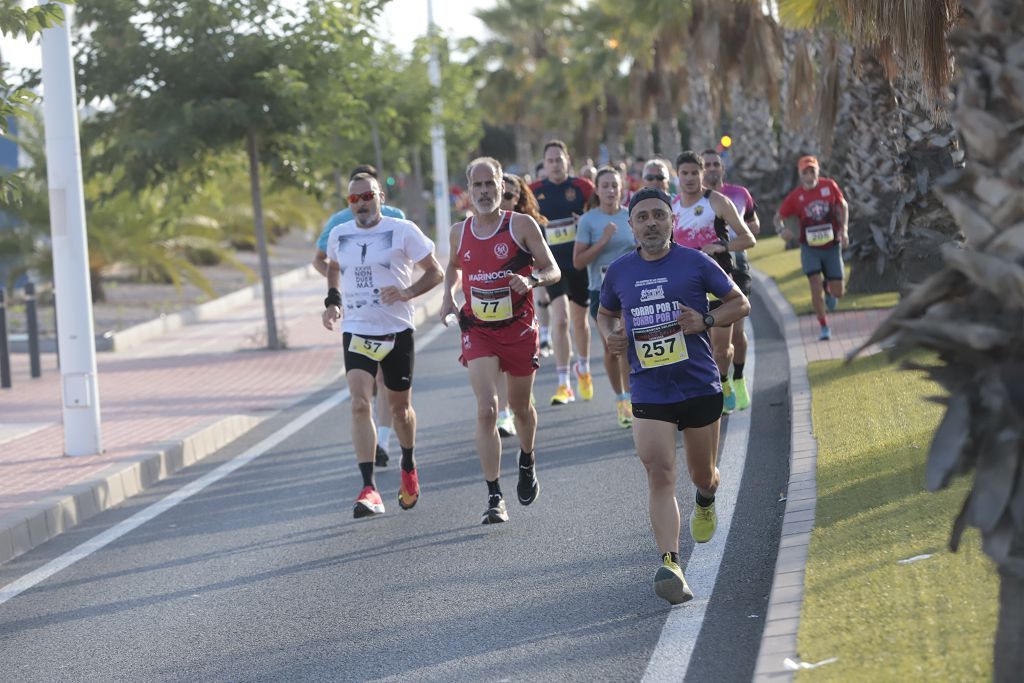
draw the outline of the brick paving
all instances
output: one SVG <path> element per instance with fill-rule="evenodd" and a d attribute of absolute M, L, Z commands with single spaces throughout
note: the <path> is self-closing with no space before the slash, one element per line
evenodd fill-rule
<path fill-rule="evenodd" d="M 836 359 L 844 359 L 848 354 L 861 345 L 890 313 L 892 308 L 864 310 L 843 311 L 841 301 L 839 310 L 828 314 L 828 320 L 832 333 L 832 339 L 828 341 L 819 341 L 820 328 L 815 315 L 799 316 L 800 331 L 807 362 Z M 864 351 L 861 355 L 871 355 L 882 350 L 876 343 Z"/>

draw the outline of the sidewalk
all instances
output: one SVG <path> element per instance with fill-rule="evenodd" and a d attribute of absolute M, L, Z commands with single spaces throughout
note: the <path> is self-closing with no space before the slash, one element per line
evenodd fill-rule
<path fill-rule="evenodd" d="M 261 296 L 236 306 L 225 306 L 198 322 L 163 332 L 124 351 L 97 354 L 103 453 L 96 456 L 64 457 L 59 373 L 52 354 L 44 358 L 42 378 L 31 379 L 25 354 L 12 357 L 13 388 L 0 391 L 0 563 L 6 562 L 184 467 L 204 458 L 258 425 L 261 421 L 335 380 L 342 367 L 339 336 L 324 329 L 319 319 L 325 287 L 323 278 L 311 270 L 293 274 L 275 289 L 276 316 L 288 349 L 275 352 L 265 351 L 265 324 Z M 439 291 L 417 301 L 417 325 L 440 308 Z"/>
<path fill-rule="evenodd" d="M 795 671 L 786 665 L 787 660 L 800 661 L 796 649 L 803 595 L 806 566 L 811 536 L 814 527 L 817 496 L 817 442 L 813 435 L 810 387 L 807 372 L 808 363 L 823 360 L 845 359 L 850 352 L 865 342 L 880 322 L 887 317 L 891 309 L 845 311 L 839 310 L 828 315 L 833 335 L 832 340 L 820 341 L 818 323 L 814 315 L 797 316 L 772 279 L 755 269 L 752 273 L 758 289 L 764 296 L 770 313 L 781 331 L 788 349 L 791 433 L 790 472 L 781 537 L 767 613 L 754 676 L 754 681 L 792 681 Z M 879 345 L 873 345 L 861 353 L 868 355 L 881 351 Z"/>

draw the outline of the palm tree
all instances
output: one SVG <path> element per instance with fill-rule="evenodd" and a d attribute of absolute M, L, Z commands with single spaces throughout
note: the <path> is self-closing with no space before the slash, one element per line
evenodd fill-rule
<path fill-rule="evenodd" d="M 957 72 L 956 96 L 951 108 L 951 121 L 963 139 L 967 162 L 962 171 L 944 174 L 936 189 L 967 239 L 964 247 L 944 247 L 942 268 L 915 287 L 865 344 L 892 337 L 900 354 L 922 348 L 937 352 L 941 362 L 925 369 L 947 389 L 946 410 L 931 447 L 926 475 L 929 490 L 944 489 L 955 475 L 974 471 L 973 487 L 955 521 L 950 546 L 955 550 L 967 525 L 980 528 L 985 552 L 1000 566 L 1000 609 L 994 651 L 994 679 L 999 682 L 1017 680 L 1024 669 L 1024 393 L 1024 318 L 1024 201 L 1024 175 L 1021 171 L 1019 126 L 1024 117 L 1024 102 L 1012 85 L 1024 81 L 1024 64 L 1017 58 L 1024 34 L 1024 9 L 1017 0 L 944 0 L 938 3 L 844 1 L 835 3 L 845 26 L 861 35 L 870 35 L 893 46 L 893 56 L 914 67 L 927 92 L 943 94 L 950 62 L 946 38 L 950 40 Z"/>

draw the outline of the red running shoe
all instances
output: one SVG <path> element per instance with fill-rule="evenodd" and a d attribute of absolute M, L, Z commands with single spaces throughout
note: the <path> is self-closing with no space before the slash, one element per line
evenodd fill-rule
<path fill-rule="evenodd" d="M 375 488 L 368 486 L 363 488 L 355 502 L 353 512 L 354 518 L 358 518 L 367 517 L 384 513 L 385 509 L 381 497 Z"/>
<path fill-rule="evenodd" d="M 418 480 L 418 473 L 415 468 L 410 472 L 401 469 L 401 481 L 398 499 L 401 509 L 406 510 L 410 509 L 415 506 L 418 500 L 420 490 Z"/>

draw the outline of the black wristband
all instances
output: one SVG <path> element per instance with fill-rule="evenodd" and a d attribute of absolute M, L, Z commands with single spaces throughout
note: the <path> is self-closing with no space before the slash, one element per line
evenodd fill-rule
<path fill-rule="evenodd" d="M 340 291 L 336 288 L 329 288 L 327 296 L 324 301 L 325 308 L 329 308 L 331 305 L 341 307 L 342 301 Z"/>
<path fill-rule="evenodd" d="M 528 279 L 531 284 L 531 288 L 535 288 L 540 285 L 541 281 L 535 274 L 531 273 L 528 277 Z"/>

